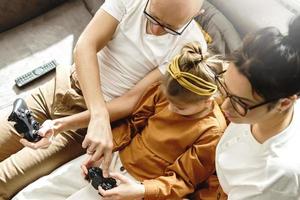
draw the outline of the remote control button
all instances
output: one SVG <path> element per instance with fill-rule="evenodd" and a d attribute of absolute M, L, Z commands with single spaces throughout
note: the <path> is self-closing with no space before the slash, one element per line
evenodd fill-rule
<path fill-rule="evenodd" d="M 120 170 L 122 173 L 125 169 L 125 167 L 123 166 L 122 167 L 121 165 Z"/>
<path fill-rule="evenodd" d="M 43 73 L 43 69 L 42 68 L 38 68 L 36 69 L 32 72 L 36 75 L 42 74 Z"/>
<path fill-rule="evenodd" d="M 45 69 L 49 66 L 47 65 L 42 66 L 43 69 Z"/>

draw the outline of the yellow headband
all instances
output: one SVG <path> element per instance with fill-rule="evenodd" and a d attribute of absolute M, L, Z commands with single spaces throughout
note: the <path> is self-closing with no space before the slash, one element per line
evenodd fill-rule
<path fill-rule="evenodd" d="M 172 63 L 170 63 L 168 67 L 168 71 L 173 78 L 177 80 L 178 83 L 185 88 L 198 95 L 203 96 L 210 96 L 214 94 L 217 90 L 217 85 L 216 85 L 205 80 L 190 73 L 186 72 L 181 72 L 179 66 L 179 57 L 181 56 L 177 56 L 173 59 Z M 188 79 L 194 82 L 200 86 L 197 86 L 189 81 L 188 80 Z"/>

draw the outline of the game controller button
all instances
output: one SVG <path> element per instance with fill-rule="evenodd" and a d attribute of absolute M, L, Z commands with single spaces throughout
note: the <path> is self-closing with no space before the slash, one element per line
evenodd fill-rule
<path fill-rule="evenodd" d="M 121 166 L 120 169 L 121 172 L 125 171 L 125 167 L 123 166 Z"/>
<path fill-rule="evenodd" d="M 31 116 L 31 112 L 28 110 L 26 111 L 25 112 L 26 116 L 29 117 Z"/>

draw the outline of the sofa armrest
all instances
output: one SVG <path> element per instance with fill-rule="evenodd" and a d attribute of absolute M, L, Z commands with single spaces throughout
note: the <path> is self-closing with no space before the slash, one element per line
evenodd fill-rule
<path fill-rule="evenodd" d="M 95 14 L 100 7 L 104 2 L 106 0 L 83 0 L 87 8 L 92 15 L 96 15 Z"/>
<path fill-rule="evenodd" d="M 248 33 L 264 27 L 270 26 L 274 26 L 284 33 L 288 32 L 287 31 L 287 25 L 289 21 L 294 15 L 293 13 L 280 3 L 275 0 L 249 0 L 245 1 L 237 0 L 207 0 L 211 3 L 223 13 L 231 22 L 235 26 L 236 30 L 240 33 L 241 37 Z"/>

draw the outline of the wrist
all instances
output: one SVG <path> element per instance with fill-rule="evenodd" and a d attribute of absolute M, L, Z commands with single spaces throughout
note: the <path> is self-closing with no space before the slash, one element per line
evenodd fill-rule
<path fill-rule="evenodd" d="M 109 120 L 109 114 L 107 109 L 105 108 L 107 107 L 100 107 L 102 108 L 97 108 L 91 109 L 90 114 L 91 121 L 92 120 L 96 119 Z"/>
<path fill-rule="evenodd" d="M 58 133 L 63 131 L 66 130 L 67 125 L 64 121 L 63 118 L 59 118 L 51 121 L 53 121 L 53 127 L 54 135 L 57 135 Z"/>

